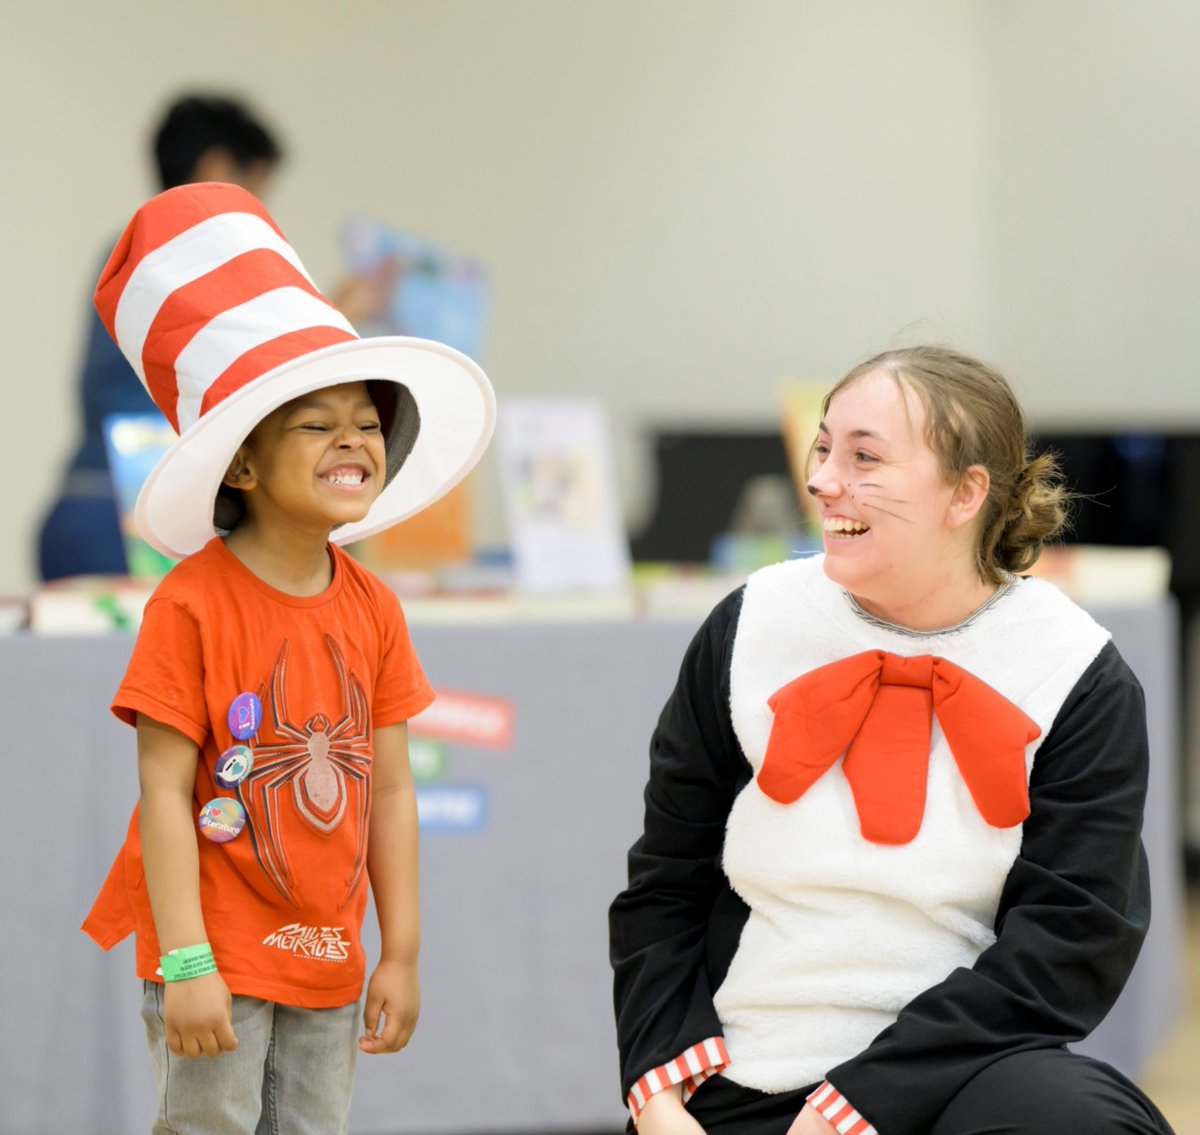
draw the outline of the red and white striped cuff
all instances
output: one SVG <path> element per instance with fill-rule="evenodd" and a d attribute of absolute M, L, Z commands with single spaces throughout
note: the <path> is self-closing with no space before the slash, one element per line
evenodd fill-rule
<path fill-rule="evenodd" d="M 878 1135 L 876 1129 L 854 1109 L 848 1100 L 844 1097 L 826 1080 L 806 1098 L 808 1103 L 831 1124 L 840 1135 Z"/>
<path fill-rule="evenodd" d="M 730 1063 L 723 1037 L 716 1036 L 705 1040 L 689 1048 L 676 1058 L 646 1073 L 632 1087 L 627 1097 L 627 1103 L 635 1125 L 642 1108 L 651 1096 L 675 1084 L 682 1084 L 682 1099 L 685 1104 L 705 1080 L 723 1070 Z"/>

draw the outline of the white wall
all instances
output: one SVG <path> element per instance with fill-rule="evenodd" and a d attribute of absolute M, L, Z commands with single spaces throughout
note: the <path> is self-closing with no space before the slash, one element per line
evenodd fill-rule
<path fill-rule="evenodd" d="M 72 398 L 85 307 L 103 247 L 153 187 L 145 138 L 164 100 L 187 85 L 215 86 L 245 95 L 283 135 L 291 157 L 268 203 L 315 277 L 331 286 L 339 273 L 336 226 L 348 212 L 370 213 L 484 258 L 496 297 L 484 362 L 500 394 L 588 394 L 604 399 L 614 420 L 623 493 L 635 525 L 648 502 L 643 434 L 657 422 L 772 423 L 781 376 L 829 378 L 900 337 L 949 337 L 1012 368 L 1035 414 L 1198 419 L 1182 322 L 1196 293 L 1195 230 L 1189 210 L 1200 132 L 1182 128 L 1200 101 L 1200 79 L 1188 64 L 1200 7 L 1181 2 L 862 0 L 854 5 L 806 0 L 371 0 L 343 6 L 305 0 L 285 4 L 47 0 L 6 16 L 0 51 L 7 205 L 0 301 L 6 335 L 12 537 L 0 552 L 0 593 L 32 586 L 32 535 L 75 437 Z M 489 465 L 480 479 L 480 537 L 501 537 Z"/>
<path fill-rule="evenodd" d="M 1030 403 L 1044 420 L 1198 427 L 1200 415 L 1196 376 L 1195 326 L 1200 289 L 1200 237 L 1196 188 L 1200 180 L 1200 5 L 1193 0 L 1050 0 L 1010 0 L 981 8 L 989 64 L 987 246 L 996 302 L 988 314 L 990 351 L 1023 376 Z"/>

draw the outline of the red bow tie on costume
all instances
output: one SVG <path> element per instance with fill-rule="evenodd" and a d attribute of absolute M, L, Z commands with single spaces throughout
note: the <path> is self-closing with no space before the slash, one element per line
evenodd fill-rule
<path fill-rule="evenodd" d="M 994 828 L 1017 826 L 1030 814 L 1024 749 L 1042 730 L 1014 704 L 972 674 L 942 658 L 932 656 L 904 657 L 881 651 L 868 651 L 816 669 L 784 686 L 768 700 L 775 717 L 757 784 L 769 798 L 787 805 L 798 799 L 846 752 L 842 768 L 852 790 L 864 838 L 879 844 L 905 844 L 919 832 L 924 814 L 933 712 L 936 716 L 980 815 Z"/>

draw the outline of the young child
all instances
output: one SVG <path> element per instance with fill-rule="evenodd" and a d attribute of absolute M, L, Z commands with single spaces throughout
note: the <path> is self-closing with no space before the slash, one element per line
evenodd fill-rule
<path fill-rule="evenodd" d="M 158 1132 L 345 1132 L 356 1052 L 395 1053 L 412 1034 L 419 1008 L 416 810 L 407 757 L 406 720 L 433 700 L 393 593 L 335 545 L 371 534 L 424 507 L 461 479 L 477 460 L 493 429 L 494 401 L 488 379 L 469 359 L 439 344 L 404 338 L 363 340 L 319 293 L 259 201 L 234 186 L 201 183 L 169 190 L 138 210 L 101 275 L 95 301 L 105 323 L 181 437 L 150 474 L 137 503 L 138 530 L 158 549 L 183 559 L 152 596 L 112 711 L 137 729 L 140 796 L 124 845 L 83 928 L 105 949 L 135 931 L 145 1022 L 158 1084 Z M 366 968 L 360 936 L 370 880 L 383 946 L 367 987 L 361 1037 L 357 1021 Z"/>

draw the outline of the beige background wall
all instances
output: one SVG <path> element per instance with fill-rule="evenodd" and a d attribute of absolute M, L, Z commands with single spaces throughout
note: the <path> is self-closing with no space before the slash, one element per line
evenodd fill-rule
<path fill-rule="evenodd" d="M 1200 5 L 1181 0 L 865 0 L 854 4 L 772 0 L 413 0 L 169 3 L 43 1 L 6 13 L 0 47 L 5 214 L 0 308 L 4 313 L 10 537 L 0 549 L 0 593 L 33 585 L 32 535 L 76 436 L 73 400 L 85 308 L 104 247 L 154 185 L 145 139 L 165 99 L 192 85 L 244 94 L 280 133 L 291 155 L 269 205 L 317 279 L 331 287 L 339 272 L 336 226 L 347 213 L 368 212 L 484 258 L 496 297 L 484 362 L 500 395 L 593 395 L 605 401 L 613 420 L 622 492 L 635 527 L 649 504 L 645 435 L 656 422 L 772 423 L 781 376 L 829 378 L 900 337 L 951 338 L 1011 370 L 1036 418 L 1200 425 L 1190 330 L 1200 274 L 1194 186 L 1199 183 Z M 503 538 L 486 465 L 478 502 L 480 539 Z"/>

